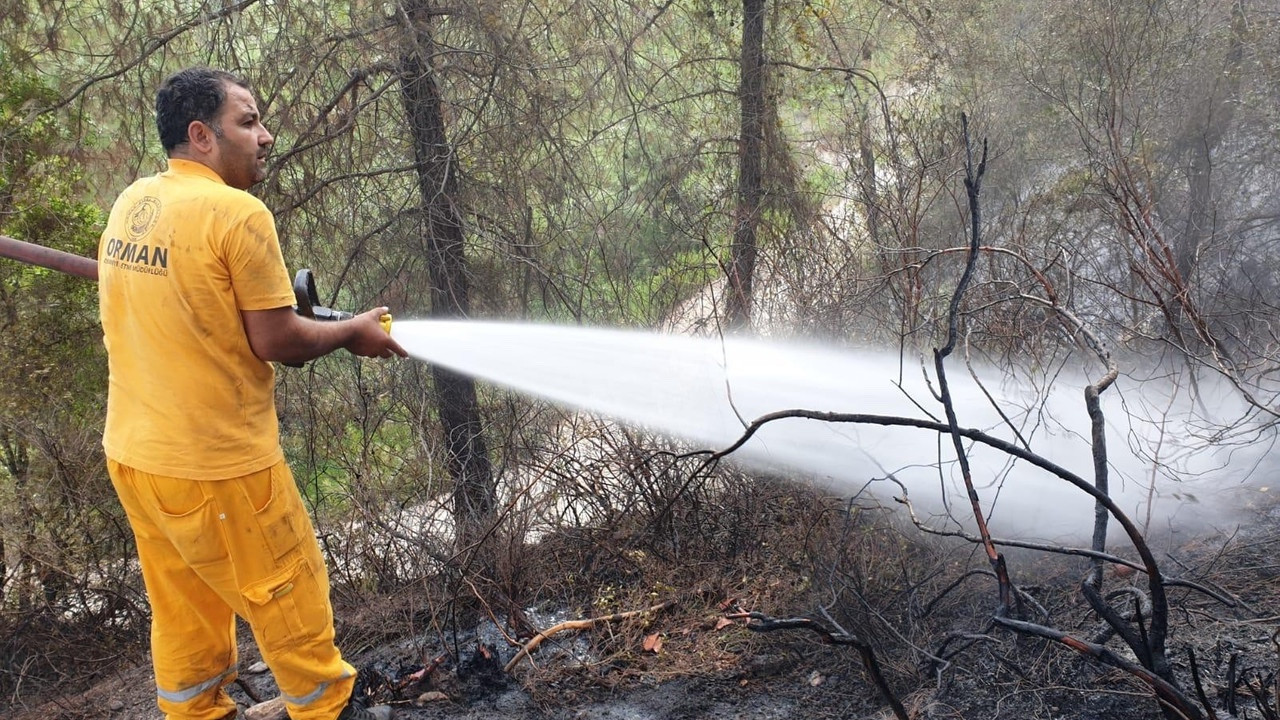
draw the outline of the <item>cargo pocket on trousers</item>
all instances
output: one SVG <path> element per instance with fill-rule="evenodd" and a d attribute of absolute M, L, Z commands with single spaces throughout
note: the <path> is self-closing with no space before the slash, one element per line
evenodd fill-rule
<path fill-rule="evenodd" d="M 269 496 L 265 504 L 255 509 L 255 517 L 263 535 L 263 540 L 274 559 L 278 561 L 299 546 L 302 540 L 298 533 L 294 517 L 299 513 L 305 512 L 300 502 L 292 502 L 297 492 L 295 488 L 282 486 L 284 482 L 292 482 L 291 476 L 286 472 L 281 472 L 280 468 L 285 467 L 282 463 L 267 471 L 269 486 Z"/>
<path fill-rule="evenodd" d="M 225 560 L 229 555 L 224 538 L 222 524 L 217 507 L 211 499 L 206 499 L 193 509 L 179 514 L 172 514 L 161 508 L 157 514 L 163 531 L 185 562 L 192 568 L 211 565 Z"/>
<path fill-rule="evenodd" d="M 321 596 L 314 572 L 305 560 L 300 559 L 267 578 L 244 587 L 241 592 L 245 600 L 250 623 L 258 640 L 270 649 L 282 649 L 319 636 L 329 628 L 329 611 L 327 597 Z"/>

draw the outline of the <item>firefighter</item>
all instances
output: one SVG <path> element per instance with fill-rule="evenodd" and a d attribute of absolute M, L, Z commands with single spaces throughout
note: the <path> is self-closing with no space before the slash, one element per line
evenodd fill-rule
<path fill-rule="evenodd" d="M 236 717 L 237 707 L 224 689 L 237 675 L 236 615 L 247 621 L 293 720 L 383 720 L 392 714 L 389 707 L 366 708 L 352 697 L 356 671 L 337 650 L 326 568 L 309 518 L 284 457 L 278 438 L 273 362 L 302 363 L 341 348 L 361 357 L 406 356 L 405 351 L 378 322 L 388 310 L 379 307 L 341 322 L 316 322 L 292 311 L 294 295 L 269 209 L 246 190 L 266 177 L 266 159 L 273 144 L 248 83 L 229 72 L 201 67 L 184 69 L 165 80 L 156 97 L 156 123 L 169 165 L 164 172 L 135 181 L 115 201 L 98 249 L 100 308 L 111 377 L 103 442 L 110 476 L 133 529 L 152 614 L 151 643 L 159 706 L 168 720 L 219 720 Z"/>

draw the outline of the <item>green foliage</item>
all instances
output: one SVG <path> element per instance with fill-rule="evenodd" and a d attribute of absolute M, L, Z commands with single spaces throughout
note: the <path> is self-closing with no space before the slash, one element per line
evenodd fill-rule
<path fill-rule="evenodd" d="M 7 415 L 69 407 L 73 413 L 89 412 L 97 405 L 106 382 L 97 335 L 96 288 L 92 283 L 45 269 L 4 260 L 0 264 L 0 376 L 5 377 L 2 408 Z M 0 104 L 0 233 L 72 253 L 93 256 L 104 215 L 98 208 L 82 201 L 83 177 L 65 121 L 52 114 L 35 115 L 33 109 L 50 100 L 51 90 L 32 76 L 12 72 L 0 55 Z"/>
<path fill-rule="evenodd" d="M 24 558 L 0 576 L 0 605 L 29 603 L 37 591 L 48 602 L 59 602 L 66 584 L 60 573 L 76 574 L 105 555 L 122 552 L 129 538 L 119 532 L 118 508 L 102 503 L 110 494 L 98 445 L 107 373 L 97 317 L 96 285 L 86 280 L 0 258 L 0 495 L 12 498 L 0 527 L 0 539 L 12 557 Z M 0 234 L 83 255 L 92 255 L 104 216 L 99 209 L 82 200 L 85 190 L 71 131 L 73 117 L 35 112 L 54 98 L 51 89 L 37 78 L 16 70 L 0 53 Z M 71 538 L 96 538 L 91 545 Z"/>

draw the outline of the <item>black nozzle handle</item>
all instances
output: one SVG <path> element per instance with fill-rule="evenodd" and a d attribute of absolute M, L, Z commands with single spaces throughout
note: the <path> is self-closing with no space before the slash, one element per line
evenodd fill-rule
<path fill-rule="evenodd" d="M 333 309 L 320 305 L 313 274 L 310 269 L 301 269 L 295 276 L 293 287 L 296 302 L 295 311 L 300 315 L 307 318 L 325 321 L 335 321 L 351 319 L 353 314 Z"/>
<path fill-rule="evenodd" d="M 320 305 L 313 274 L 310 269 L 303 269 L 298 271 L 294 278 L 293 287 L 296 303 L 294 307 L 296 313 L 303 317 L 323 321 L 333 321 L 346 320 L 352 318 L 352 314 L 330 308 Z M 283 363 L 290 367 L 302 367 L 305 363 Z"/>

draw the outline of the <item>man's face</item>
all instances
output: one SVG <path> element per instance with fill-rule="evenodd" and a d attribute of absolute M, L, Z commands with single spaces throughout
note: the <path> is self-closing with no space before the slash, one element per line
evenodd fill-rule
<path fill-rule="evenodd" d="M 262 124 L 255 100 L 250 90 L 227 82 L 225 99 L 214 126 L 217 133 L 216 147 L 212 166 L 229 186 L 245 190 L 264 179 L 266 174 L 266 158 L 275 140 Z"/>

